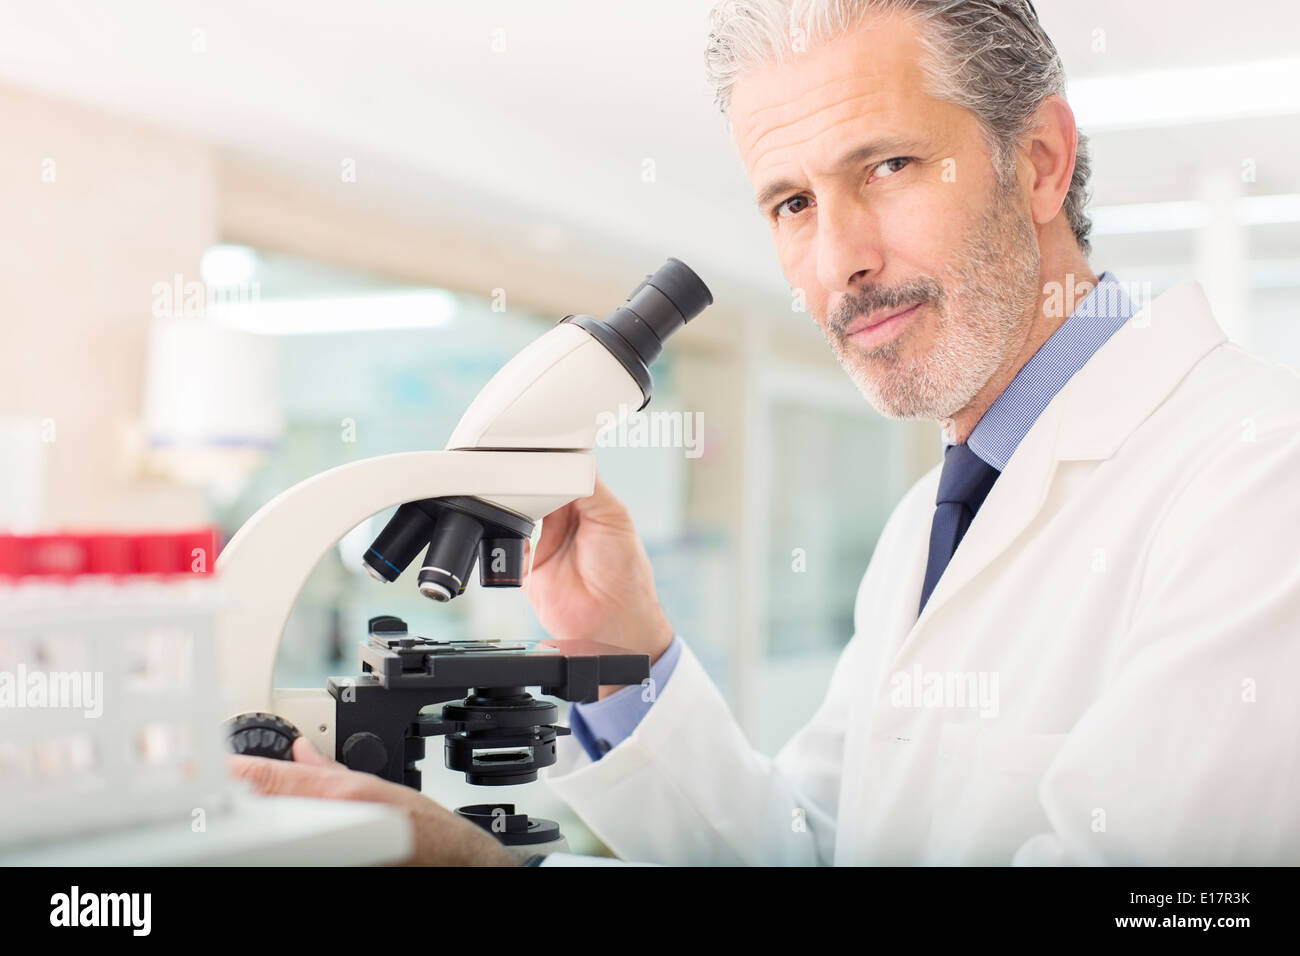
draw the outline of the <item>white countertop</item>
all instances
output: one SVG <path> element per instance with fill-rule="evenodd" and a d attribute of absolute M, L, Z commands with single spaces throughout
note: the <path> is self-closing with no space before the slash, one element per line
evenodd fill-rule
<path fill-rule="evenodd" d="M 207 814 L 205 832 L 193 832 L 189 819 L 122 829 L 59 842 L 47 842 L 10 849 L 0 848 L 0 866 L 257 866 L 368 865 L 399 862 L 408 856 L 413 841 L 409 817 L 402 811 L 384 804 L 235 793 L 228 810 Z"/>

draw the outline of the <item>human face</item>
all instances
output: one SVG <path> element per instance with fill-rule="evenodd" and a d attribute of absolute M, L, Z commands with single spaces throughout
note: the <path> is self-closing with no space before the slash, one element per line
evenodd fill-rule
<path fill-rule="evenodd" d="M 928 95 L 915 23 L 903 16 L 870 20 L 864 27 L 788 62 L 742 75 L 732 97 L 732 127 L 762 213 L 770 225 L 784 273 L 818 323 L 847 373 L 882 415 L 946 420 L 968 406 L 998 371 L 1013 361 L 1028 335 L 1039 300 L 1040 263 L 1036 231 L 1015 169 L 1000 179 L 975 115 Z"/>

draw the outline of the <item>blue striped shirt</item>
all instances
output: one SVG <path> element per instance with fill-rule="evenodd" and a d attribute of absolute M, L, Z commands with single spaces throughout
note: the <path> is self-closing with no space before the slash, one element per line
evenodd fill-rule
<path fill-rule="evenodd" d="M 976 424 L 966 443 L 980 459 L 1001 471 L 1043 410 L 1072 376 L 1082 368 L 1102 344 L 1137 311 L 1130 299 L 1111 273 L 1103 271 L 1096 286 L 1022 368 Z M 607 751 L 630 735 L 653 704 L 653 695 L 645 694 L 640 684 L 624 688 L 600 701 L 572 706 L 569 718 L 573 734 L 593 760 L 599 760 Z M 662 691 L 680 656 L 681 642 L 677 636 L 650 671 L 656 693 Z"/>
<path fill-rule="evenodd" d="M 1005 469 L 1013 453 L 1045 408 L 1071 377 L 1083 367 L 1092 356 L 1136 311 L 1128 295 L 1110 272 L 1102 272 L 1096 285 L 1062 324 L 1027 362 L 979 420 L 967 440 L 968 447 L 983 461 L 1001 471 Z M 944 439 L 944 448 L 952 444 Z"/>

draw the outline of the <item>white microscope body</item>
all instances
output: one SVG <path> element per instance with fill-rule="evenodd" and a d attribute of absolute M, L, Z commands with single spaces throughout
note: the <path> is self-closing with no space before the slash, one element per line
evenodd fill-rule
<path fill-rule="evenodd" d="M 434 499 L 467 499 L 527 529 L 557 508 L 594 490 L 595 468 L 592 454 L 601 417 L 624 407 L 642 408 L 649 401 L 651 382 L 647 366 L 659 354 L 662 340 L 713 302 L 709 291 L 687 266 L 671 258 L 605 320 L 570 315 L 511 359 L 485 386 L 463 416 L 444 450 L 386 455 L 337 467 L 301 482 L 268 502 L 238 531 L 221 554 L 216 567 L 227 609 L 220 616 L 217 634 L 219 677 L 226 715 L 269 714 L 288 722 L 326 754 L 335 755 L 335 699 L 324 689 L 278 689 L 272 684 L 281 636 L 302 587 L 321 556 L 358 523 L 389 507 Z M 455 596 L 454 584 L 424 586 L 429 559 L 421 570 L 421 591 L 442 601 Z M 376 560 L 373 547 L 367 557 L 391 581 L 406 567 Z M 464 583 L 451 572 L 440 579 Z"/>

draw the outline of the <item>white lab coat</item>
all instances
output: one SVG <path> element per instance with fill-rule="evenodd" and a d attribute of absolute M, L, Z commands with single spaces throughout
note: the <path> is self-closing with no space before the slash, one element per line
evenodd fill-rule
<path fill-rule="evenodd" d="M 556 793 L 623 859 L 674 864 L 1300 864 L 1300 376 L 1227 343 L 1197 283 L 1188 282 L 1164 293 L 1118 331 L 1052 401 L 1020 444 L 980 510 L 918 621 L 916 617 L 939 472 L 933 468 L 908 491 L 888 521 L 857 593 L 854 634 L 837 664 L 823 705 L 773 760 L 752 748 L 689 647 L 636 732 L 593 764 L 573 738 L 562 738 L 557 764 L 542 774 Z M 979 705 L 934 691 L 937 681 L 982 681 L 986 693 L 996 678 L 996 692 Z"/>

